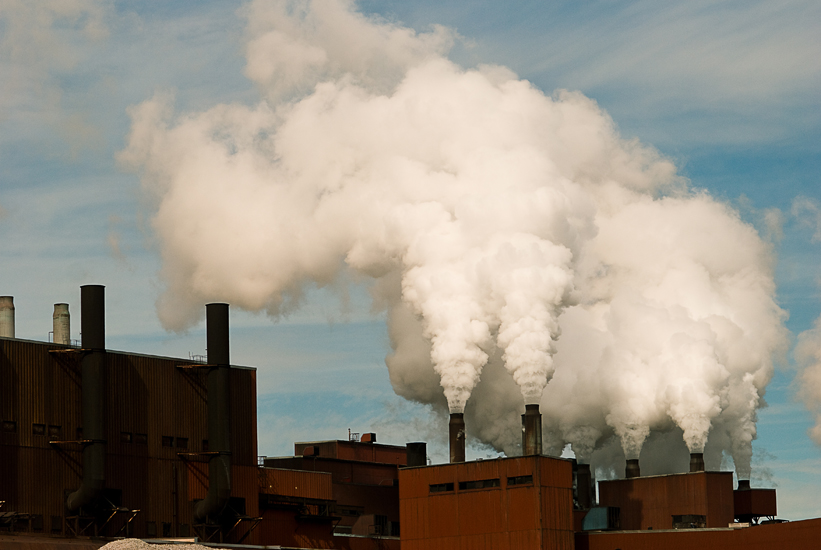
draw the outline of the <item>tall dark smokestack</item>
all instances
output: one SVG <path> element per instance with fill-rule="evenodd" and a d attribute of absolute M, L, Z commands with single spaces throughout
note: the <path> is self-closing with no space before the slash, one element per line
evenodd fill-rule
<path fill-rule="evenodd" d="M 750 480 L 746 480 L 740 479 L 738 481 L 738 486 L 737 490 L 741 491 L 745 490 L 749 490 L 751 489 Z"/>
<path fill-rule="evenodd" d="M 589 464 L 577 464 L 576 481 L 576 499 L 581 510 L 591 509 L 594 500 L 593 493 L 593 489 L 592 476 Z"/>
<path fill-rule="evenodd" d="M 702 472 L 705 470 L 705 466 L 703 457 L 703 453 L 690 453 L 690 472 Z"/>
<path fill-rule="evenodd" d="M 640 472 L 639 459 L 629 459 L 626 461 L 625 478 L 636 478 L 641 476 Z"/>
<path fill-rule="evenodd" d="M 465 461 L 465 425 L 463 413 L 450 413 L 449 430 L 450 463 L 457 463 Z"/>
<path fill-rule="evenodd" d="M 406 447 L 407 451 L 407 466 L 423 466 L 427 465 L 426 442 L 413 442 L 411 443 L 407 443 Z"/>
<path fill-rule="evenodd" d="M 207 376 L 208 408 L 208 434 L 209 452 L 216 453 L 209 458 L 209 482 L 208 493 L 205 499 L 197 503 L 194 510 L 195 519 L 200 522 L 213 520 L 221 514 L 230 498 L 231 490 L 230 404 L 229 335 L 229 305 L 222 303 L 206 304 L 207 351 L 209 371 Z"/>
<path fill-rule="evenodd" d="M 81 326 L 83 354 L 81 365 L 83 438 L 90 441 L 83 450 L 83 479 L 81 487 L 68 496 L 66 504 L 69 511 L 75 511 L 90 504 L 100 496 L 105 485 L 105 466 L 106 448 L 104 423 L 105 351 L 105 287 L 101 285 L 86 285 L 81 287 Z"/>
<path fill-rule="evenodd" d="M 526 413 L 522 415 L 522 427 L 523 431 L 522 438 L 522 450 L 524 456 L 535 455 L 542 455 L 542 418 L 540 413 L 538 404 L 526 404 Z"/>

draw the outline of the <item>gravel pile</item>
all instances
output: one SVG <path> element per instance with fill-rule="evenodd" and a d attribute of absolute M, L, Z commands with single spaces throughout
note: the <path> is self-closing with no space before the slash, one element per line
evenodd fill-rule
<path fill-rule="evenodd" d="M 212 547 L 208 547 L 197 544 L 150 544 L 138 539 L 123 539 L 108 543 L 100 548 L 100 550 L 157 550 L 162 548 L 169 550 L 219 550 Z"/>

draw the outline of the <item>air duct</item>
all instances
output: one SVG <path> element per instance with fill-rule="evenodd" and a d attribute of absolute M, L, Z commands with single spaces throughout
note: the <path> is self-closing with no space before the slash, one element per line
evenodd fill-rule
<path fill-rule="evenodd" d="M 465 462 L 465 425 L 463 413 L 450 413 L 449 430 L 450 463 L 458 463 Z"/>
<path fill-rule="evenodd" d="M 690 453 L 690 473 L 698 472 L 702 472 L 705 470 L 705 466 L 703 457 L 703 453 Z"/>
<path fill-rule="evenodd" d="M 750 480 L 739 479 L 738 481 L 738 485 L 737 490 L 742 491 L 751 490 Z"/>
<path fill-rule="evenodd" d="M 105 485 L 105 469 L 106 447 L 104 424 L 105 413 L 104 407 L 105 367 L 105 287 L 101 285 L 86 285 L 81 287 L 81 326 L 83 354 L 81 368 L 83 439 L 89 441 L 83 451 L 83 479 L 81 487 L 67 497 L 67 508 L 71 511 L 77 511 L 98 499 Z"/>
<path fill-rule="evenodd" d="M 15 310 L 12 296 L 0 296 L 0 337 L 15 338 Z"/>
<path fill-rule="evenodd" d="M 53 342 L 59 344 L 70 345 L 70 323 L 69 304 L 63 303 L 54 304 L 53 323 Z"/>
<path fill-rule="evenodd" d="M 640 472 L 639 459 L 628 459 L 626 462 L 625 474 L 625 478 L 637 478 L 641 476 Z"/>
<path fill-rule="evenodd" d="M 411 467 L 414 466 L 427 466 L 426 442 L 413 442 L 411 443 L 407 443 L 406 447 L 407 451 L 407 466 Z"/>
<path fill-rule="evenodd" d="M 540 413 L 538 404 L 526 404 L 526 413 L 522 415 L 522 450 L 524 456 L 535 455 L 542 455 L 542 418 Z"/>
<path fill-rule="evenodd" d="M 222 513 L 227 504 L 231 494 L 230 400 L 229 305 L 222 303 L 206 304 L 206 317 L 208 368 L 207 382 L 208 434 L 209 450 L 212 454 L 209 460 L 209 486 L 206 498 L 198 502 L 194 509 L 194 518 L 200 522 L 207 522 L 216 518 Z"/>

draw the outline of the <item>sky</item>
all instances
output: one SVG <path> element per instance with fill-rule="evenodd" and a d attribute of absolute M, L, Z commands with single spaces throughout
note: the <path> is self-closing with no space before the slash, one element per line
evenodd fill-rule
<path fill-rule="evenodd" d="M 612 2 L 371 1 L 355 4 L 361 13 L 426 33 L 439 24 L 457 33 L 448 57 L 463 66 L 502 65 L 549 96 L 559 89 L 580 91 L 609 113 L 623 138 L 638 139 L 672 160 L 691 185 L 732 206 L 773 247 L 778 304 L 789 314 L 790 347 L 780 356 L 760 414 L 752 467 L 761 485 L 778 487 L 780 518 L 821 517 L 816 488 L 821 484 L 821 451 L 808 435 L 815 418 L 801 396 L 802 377 L 794 351 L 801 334 L 808 334 L 821 314 L 821 68 L 821 7 L 816 1 L 695 1 L 678 5 L 646 1 Z M 198 113 L 218 104 L 257 105 L 262 93 L 247 75 L 246 45 L 250 29 L 244 6 L 234 2 L 111 2 L 80 0 L 31 2 L 0 0 L 0 279 L 0 294 L 15 296 L 17 338 L 48 340 L 54 303 L 68 302 L 73 316 L 73 338 L 79 338 L 79 285 L 105 284 L 107 295 L 107 346 L 112 349 L 178 357 L 205 354 L 204 324 L 178 332 L 165 330 L 158 317 L 157 302 L 163 291 L 161 244 L 152 221 L 157 206 L 141 186 L 140 174 L 123 161 L 136 106 L 161 93 L 171 97 L 177 113 Z M 373 313 L 366 281 L 310 289 L 302 307 L 280 318 L 232 308 L 232 363 L 258 367 L 259 453 L 270 456 L 290 454 L 293 441 L 346 438 L 348 433 L 376 431 L 380 442 L 428 441 L 433 461 L 445 461 L 443 418 L 394 394 L 384 362 L 390 346 L 384 311 Z M 473 445 L 470 456 L 496 456 L 493 450 Z"/>

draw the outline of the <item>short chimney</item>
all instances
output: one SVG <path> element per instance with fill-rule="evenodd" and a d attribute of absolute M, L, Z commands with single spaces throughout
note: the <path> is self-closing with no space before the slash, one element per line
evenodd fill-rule
<path fill-rule="evenodd" d="M 641 476 L 640 472 L 639 459 L 628 459 L 626 462 L 625 474 L 625 478 L 637 478 Z"/>
<path fill-rule="evenodd" d="M 70 336 L 70 323 L 69 304 L 65 303 L 54 304 L 53 321 L 53 342 L 59 344 L 70 345 L 71 341 Z"/>
<path fill-rule="evenodd" d="M 465 462 L 465 425 L 463 413 L 450 413 L 449 430 L 450 463 L 458 463 Z"/>
<path fill-rule="evenodd" d="M 407 454 L 407 466 L 411 467 L 420 466 L 427 466 L 426 442 L 412 442 L 406 444 Z"/>
<path fill-rule="evenodd" d="M 705 466 L 703 457 L 703 453 L 690 453 L 690 472 L 693 473 L 698 472 L 702 472 L 705 470 Z"/>
<path fill-rule="evenodd" d="M 738 486 L 737 490 L 742 491 L 746 491 L 751 489 L 750 480 L 748 479 L 739 479 L 738 482 Z"/>
<path fill-rule="evenodd" d="M 522 415 L 522 431 L 523 429 L 522 450 L 524 456 L 537 455 L 542 455 L 542 418 L 540 413 L 538 404 L 526 404 L 526 413 Z"/>
<path fill-rule="evenodd" d="M 0 337 L 15 338 L 15 309 L 12 296 L 0 296 Z"/>

